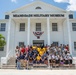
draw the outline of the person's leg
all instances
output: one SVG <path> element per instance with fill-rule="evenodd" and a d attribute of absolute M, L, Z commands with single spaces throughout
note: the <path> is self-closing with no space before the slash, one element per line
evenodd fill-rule
<path fill-rule="evenodd" d="M 36 60 L 33 60 L 33 64 L 36 64 Z"/>
<path fill-rule="evenodd" d="M 17 59 L 15 60 L 16 66 L 17 68 Z"/>
<path fill-rule="evenodd" d="M 44 63 L 44 59 L 39 61 L 41 62 L 39 63 L 43 64 Z"/>
<path fill-rule="evenodd" d="M 40 64 L 40 62 L 41 61 L 37 60 L 37 64 Z"/>
<path fill-rule="evenodd" d="M 19 65 L 18 66 L 20 70 L 21 68 L 21 62 L 19 60 Z"/>
<path fill-rule="evenodd" d="M 28 65 L 27 60 L 24 60 L 24 68 L 26 69 Z"/>
<path fill-rule="evenodd" d="M 70 68 L 72 65 L 72 60 L 69 60 L 70 63 L 69 64 Z"/>
<path fill-rule="evenodd" d="M 21 64 L 18 60 L 17 63 L 17 69 L 21 69 Z"/>
<path fill-rule="evenodd" d="M 24 68 L 24 60 L 22 59 L 20 60 L 21 64 L 21 67 Z"/>
<path fill-rule="evenodd" d="M 17 68 L 18 69 L 19 69 L 18 65 L 18 61 L 16 64 Z"/>

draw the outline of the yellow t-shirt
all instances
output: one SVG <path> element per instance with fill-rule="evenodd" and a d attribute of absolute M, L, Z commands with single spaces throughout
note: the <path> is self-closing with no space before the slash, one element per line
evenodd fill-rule
<path fill-rule="evenodd" d="M 46 50 L 44 47 L 43 49 L 40 50 L 43 51 L 45 54 Z"/>
<path fill-rule="evenodd" d="M 46 50 L 47 49 L 43 48 L 43 51 L 46 52 Z"/>
<path fill-rule="evenodd" d="M 35 58 L 38 60 L 42 59 L 41 58 L 39 55 Z"/>
<path fill-rule="evenodd" d="M 37 48 L 37 51 L 40 52 L 41 48 Z"/>
<path fill-rule="evenodd" d="M 44 51 L 41 51 L 39 53 L 41 57 L 44 53 Z"/>

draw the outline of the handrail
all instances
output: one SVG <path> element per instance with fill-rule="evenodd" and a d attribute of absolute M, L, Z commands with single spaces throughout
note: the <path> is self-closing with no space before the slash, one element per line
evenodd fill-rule
<path fill-rule="evenodd" d="M 1 69 L 2 67 L 3 64 L 7 64 L 7 62 L 9 59 L 11 55 L 10 55 L 12 51 L 10 50 L 8 54 L 7 53 L 6 57 L 1 57 Z"/>

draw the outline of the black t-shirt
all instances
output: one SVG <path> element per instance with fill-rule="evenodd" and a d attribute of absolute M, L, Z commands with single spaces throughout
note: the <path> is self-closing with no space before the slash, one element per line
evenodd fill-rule
<path fill-rule="evenodd" d="M 20 55 L 20 59 L 24 59 L 25 56 L 24 55 Z"/>

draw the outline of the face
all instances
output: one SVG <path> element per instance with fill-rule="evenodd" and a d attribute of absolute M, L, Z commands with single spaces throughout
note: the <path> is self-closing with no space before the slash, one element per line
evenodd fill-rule
<path fill-rule="evenodd" d="M 16 54 L 18 58 L 19 55 L 20 54 Z"/>

